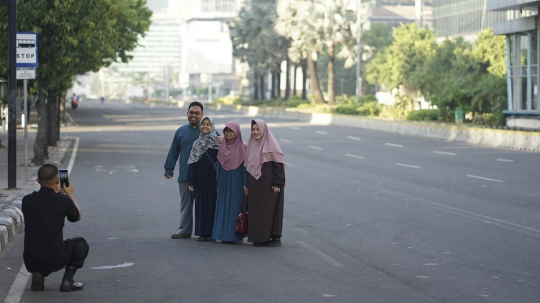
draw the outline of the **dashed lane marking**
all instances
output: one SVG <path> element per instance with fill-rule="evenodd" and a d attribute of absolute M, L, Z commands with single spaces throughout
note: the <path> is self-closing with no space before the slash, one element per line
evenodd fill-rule
<path fill-rule="evenodd" d="M 352 154 L 346 154 L 347 158 L 348 157 L 359 159 L 364 159 L 364 157 Z"/>
<path fill-rule="evenodd" d="M 508 162 L 509 163 L 514 162 L 514 160 L 506 159 L 497 159 L 497 161 L 504 162 Z"/>
<path fill-rule="evenodd" d="M 309 149 L 310 148 L 317 150 L 323 150 L 323 148 L 315 146 L 309 145 Z"/>
<path fill-rule="evenodd" d="M 282 141 L 286 143 L 292 143 L 292 141 L 287 139 L 279 139 Z"/>
<path fill-rule="evenodd" d="M 347 136 L 346 138 L 348 139 L 360 141 L 361 139 L 362 138 L 351 136 Z"/>
<path fill-rule="evenodd" d="M 386 146 L 397 147 L 397 148 L 401 148 L 404 146 L 402 145 L 390 143 L 385 143 Z"/>
<path fill-rule="evenodd" d="M 479 179 L 493 182 L 504 183 L 505 181 L 489 178 L 479 176 L 471 175 L 466 175 L 467 177 Z"/>
<path fill-rule="evenodd" d="M 414 165 L 400 163 L 396 163 L 397 166 L 412 168 L 418 169 L 422 167 Z"/>
<path fill-rule="evenodd" d="M 445 155 L 450 155 L 455 156 L 456 154 L 457 153 L 448 152 L 433 150 L 433 153 Z"/>
<path fill-rule="evenodd" d="M 320 134 L 327 135 L 328 133 L 329 132 L 322 131 L 314 131 L 318 134 Z"/>

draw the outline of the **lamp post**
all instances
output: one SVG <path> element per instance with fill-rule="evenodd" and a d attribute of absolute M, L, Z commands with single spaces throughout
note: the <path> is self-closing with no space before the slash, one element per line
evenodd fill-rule
<path fill-rule="evenodd" d="M 360 75 L 361 53 L 361 4 L 361 0 L 357 0 L 357 61 L 356 82 L 356 103 L 360 102 L 359 101 L 360 96 L 361 92 L 361 79 Z"/>

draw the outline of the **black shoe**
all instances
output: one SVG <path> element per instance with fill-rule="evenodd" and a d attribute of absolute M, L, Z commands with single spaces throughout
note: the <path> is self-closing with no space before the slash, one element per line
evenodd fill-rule
<path fill-rule="evenodd" d="M 270 242 L 271 241 L 265 241 L 263 242 L 253 242 L 253 245 L 256 246 L 268 246 Z"/>
<path fill-rule="evenodd" d="M 222 244 L 233 244 L 236 242 L 232 241 L 221 241 Z"/>
<path fill-rule="evenodd" d="M 71 281 L 71 282 L 65 279 L 64 278 L 60 287 L 60 290 L 65 292 L 70 291 L 74 291 L 81 290 L 83 289 L 83 285 L 84 284 L 73 281 Z"/>
<path fill-rule="evenodd" d="M 32 279 L 31 290 L 34 291 L 44 291 L 44 278 L 42 274 L 37 272 L 33 272 L 35 273 L 32 273 Z"/>
<path fill-rule="evenodd" d="M 196 240 L 199 241 L 208 241 L 208 237 L 200 237 Z"/>
<path fill-rule="evenodd" d="M 269 243 L 268 245 L 271 246 L 279 246 L 281 245 L 281 241 L 280 238 L 272 238 L 272 239 Z"/>

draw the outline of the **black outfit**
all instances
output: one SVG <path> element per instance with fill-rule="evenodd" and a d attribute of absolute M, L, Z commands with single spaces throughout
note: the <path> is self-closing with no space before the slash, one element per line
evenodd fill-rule
<path fill-rule="evenodd" d="M 39 191 L 25 196 L 22 201 L 22 210 L 25 222 L 25 232 L 23 257 L 27 270 L 32 273 L 37 272 L 46 276 L 65 267 L 78 268 L 82 267 L 89 250 L 89 246 L 83 237 L 77 237 L 63 241 L 63 229 L 65 216 L 71 222 L 75 222 L 79 220 L 79 213 L 72 200 L 65 195 L 56 193 L 52 188 L 42 187 Z"/>

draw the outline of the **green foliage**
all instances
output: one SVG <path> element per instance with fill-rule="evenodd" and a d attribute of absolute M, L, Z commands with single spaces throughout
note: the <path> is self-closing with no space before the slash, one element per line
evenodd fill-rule
<path fill-rule="evenodd" d="M 380 110 L 379 107 L 378 102 L 368 102 L 358 107 L 356 110 L 359 115 L 368 116 L 378 116 Z"/>
<path fill-rule="evenodd" d="M 416 110 L 410 111 L 407 113 L 406 118 L 407 120 L 422 121 L 438 121 L 439 119 L 439 111 L 435 109 L 419 109 L 421 110 Z"/>
<path fill-rule="evenodd" d="M 335 108 L 335 112 L 339 114 L 352 115 L 357 115 L 358 113 L 356 110 L 358 106 L 354 104 L 341 104 L 343 105 L 339 105 Z"/>
<path fill-rule="evenodd" d="M 238 96 L 234 96 L 228 95 L 216 99 L 215 102 L 217 104 L 229 105 L 233 105 L 242 104 L 242 98 Z"/>
<path fill-rule="evenodd" d="M 305 100 L 299 97 L 295 96 L 293 96 L 288 99 L 286 103 L 287 107 L 297 107 L 302 104 L 308 104 L 312 103 L 308 100 Z"/>

